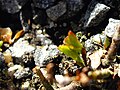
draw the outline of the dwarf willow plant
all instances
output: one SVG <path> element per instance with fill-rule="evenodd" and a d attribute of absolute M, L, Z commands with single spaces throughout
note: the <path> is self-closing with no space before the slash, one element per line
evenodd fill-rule
<path fill-rule="evenodd" d="M 81 67 L 85 66 L 85 64 L 81 55 L 83 54 L 81 54 L 84 47 L 83 46 L 81 42 L 80 44 L 80 42 L 77 38 L 75 34 L 71 31 L 70 32 L 69 30 L 68 35 L 63 41 L 63 44 L 58 46 L 58 49 L 66 55 L 70 57 L 77 62 L 77 64 L 81 66 Z"/>

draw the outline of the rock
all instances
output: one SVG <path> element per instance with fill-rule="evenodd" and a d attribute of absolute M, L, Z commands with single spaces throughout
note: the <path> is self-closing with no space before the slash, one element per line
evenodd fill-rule
<path fill-rule="evenodd" d="M 47 34 L 45 34 L 39 33 L 39 29 L 36 33 L 36 39 L 41 42 L 41 45 L 48 45 L 52 44 L 52 40 L 49 39 L 49 35 Z"/>
<path fill-rule="evenodd" d="M 105 35 L 103 34 L 97 34 L 92 36 L 91 37 L 91 38 L 86 40 L 85 43 L 85 48 L 87 52 L 88 55 L 99 49 L 101 47 L 99 45 L 103 46 L 100 44 L 103 44 L 105 39 Z"/>
<path fill-rule="evenodd" d="M 54 21 L 58 19 L 60 17 L 66 12 L 66 3 L 64 2 L 59 2 L 58 4 L 54 6 L 47 9 L 46 12 L 49 18 Z"/>
<path fill-rule="evenodd" d="M 87 10 L 84 18 L 85 18 L 84 28 L 85 27 L 91 27 L 99 25 L 100 22 L 104 20 L 106 14 L 110 9 L 111 8 L 103 4 L 99 3 L 96 4 L 94 2 L 93 4 L 91 3 L 89 8 Z M 91 11 L 90 11 L 94 5 L 95 4 L 95 6 L 93 10 Z"/>
<path fill-rule="evenodd" d="M 105 29 L 105 33 L 107 36 L 112 38 L 114 33 L 115 32 L 117 28 L 116 29 L 117 25 L 119 25 L 120 24 L 120 20 L 111 18 L 110 17 L 109 22 Z"/>
<path fill-rule="evenodd" d="M 58 83 L 60 86 L 61 87 L 65 86 L 71 83 L 72 80 L 71 77 L 60 75 L 55 75 L 55 79 Z"/>
<path fill-rule="evenodd" d="M 59 50 L 58 50 L 56 45 L 48 45 L 50 46 L 47 45 L 42 47 L 40 48 L 41 47 L 37 47 L 37 49 L 35 51 L 34 58 L 35 64 L 40 66 L 40 67 L 48 64 L 51 60 L 52 59 L 58 56 L 59 54 Z"/>
<path fill-rule="evenodd" d="M 84 5 L 83 0 L 66 0 L 67 7 L 67 11 L 66 16 L 67 14 L 66 18 L 71 17 L 75 15 L 76 15 L 76 13 L 80 11 L 83 7 Z"/>
<path fill-rule="evenodd" d="M 30 85 L 30 81 L 27 81 L 23 83 L 21 87 L 22 90 L 29 90 Z"/>
<path fill-rule="evenodd" d="M 34 56 L 33 57 L 34 52 L 25 52 L 23 56 L 22 55 L 22 60 L 20 61 L 23 61 L 25 67 L 29 67 L 31 69 L 35 67 Z"/>
<path fill-rule="evenodd" d="M 9 13 L 13 14 L 19 12 L 22 7 L 29 1 L 27 0 L 0 0 L 0 2 L 2 10 L 4 10 L 8 12 Z"/>
<path fill-rule="evenodd" d="M 66 0 L 68 7 L 68 11 L 78 12 L 79 10 L 83 8 L 84 5 L 83 0 Z"/>
<path fill-rule="evenodd" d="M 45 9 L 53 5 L 54 5 L 54 4 L 56 0 L 33 0 L 34 6 L 42 9 Z"/>
<path fill-rule="evenodd" d="M 34 47 L 30 45 L 29 44 L 27 40 L 24 40 L 24 38 L 20 38 L 18 41 L 13 44 L 13 46 L 9 47 L 10 48 L 5 51 L 9 51 L 13 57 L 19 58 L 26 52 L 31 52 L 35 50 L 35 47 Z"/>
<path fill-rule="evenodd" d="M 14 77 L 17 79 L 25 78 L 31 75 L 32 73 L 32 71 L 28 68 L 23 68 L 19 69 L 14 73 Z"/>
<path fill-rule="evenodd" d="M 4 56 L 0 51 L 0 71 L 1 71 L 5 68 L 6 64 L 5 66 L 5 60 Z"/>
<path fill-rule="evenodd" d="M 113 8 L 119 7 L 120 5 L 120 1 L 118 0 L 102 0 L 103 2 L 103 4 L 104 2 L 106 6 L 107 5 Z"/>
<path fill-rule="evenodd" d="M 20 65 L 16 65 L 18 64 L 14 65 L 9 68 L 8 67 L 8 72 L 13 72 L 19 69 L 23 69 L 24 68 Z"/>

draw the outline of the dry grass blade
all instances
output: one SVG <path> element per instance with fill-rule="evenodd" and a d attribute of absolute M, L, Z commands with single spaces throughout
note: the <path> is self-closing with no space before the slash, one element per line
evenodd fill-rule
<path fill-rule="evenodd" d="M 41 81 L 42 81 L 42 83 L 46 90 L 55 90 L 53 88 L 46 79 L 42 73 L 39 67 L 37 66 L 33 69 L 33 73 L 34 72 L 39 76 Z"/>

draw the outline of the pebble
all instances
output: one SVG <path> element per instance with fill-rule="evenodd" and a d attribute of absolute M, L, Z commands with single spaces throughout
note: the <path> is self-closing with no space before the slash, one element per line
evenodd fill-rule
<path fill-rule="evenodd" d="M 116 29 L 117 25 L 119 25 L 120 24 L 120 20 L 111 18 L 110 17 L 109 22 L 105 29 L 105 33 L 107 36 L 112 38 L 114 33 L 115 32 L 117 28 Z"/>

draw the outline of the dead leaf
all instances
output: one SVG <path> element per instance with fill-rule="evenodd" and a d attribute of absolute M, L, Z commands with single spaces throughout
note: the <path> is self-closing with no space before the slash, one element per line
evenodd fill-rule
<path fill-rule="evenodd" d="M 12 44 L 14 41 L 15 40 L 17 39 L 24 34 L 24 30 L 20 30 L 19 33 L 18 31 L 12 40 L 12 30 L 8 27 L 6 28 L 0 28 L 0 40 L 4 41 L 2 42 L 8 42 L 6 43 Z"/>
<path fill-rule="evenodd" d="M 7 63 L 7 64 L 13 61 L 11 54 L 8 52 L 4 52 L 3 54 L 5 59 L 5 63 Z"/>
<path fill-rule="evenodd" d="M 101 49 L 98 50 L 94 52 L 93 51 L 93 55 L 92 53 L 89 57 L 91 61 L 91 66 L 93 69 L 97 69 L 101 63 L 101 60 L 100 60 L 102 56 L 106 51 Z"/>
<path fill-rule="evenodd" d="M 19 30 L 21 31 L 18 31 L 12 40 L 13 41 L 17 39 L 24 34 L 24 30 Z"/>
<path fill-rule="evenodd" d="M 0 28 L 0 40 L 2 40 L 4 42 L 8 42 L 10 45 L 12 42 L 11 38 L 12 36 L 12 30 L 8 27 L 6 28 Z"/>

